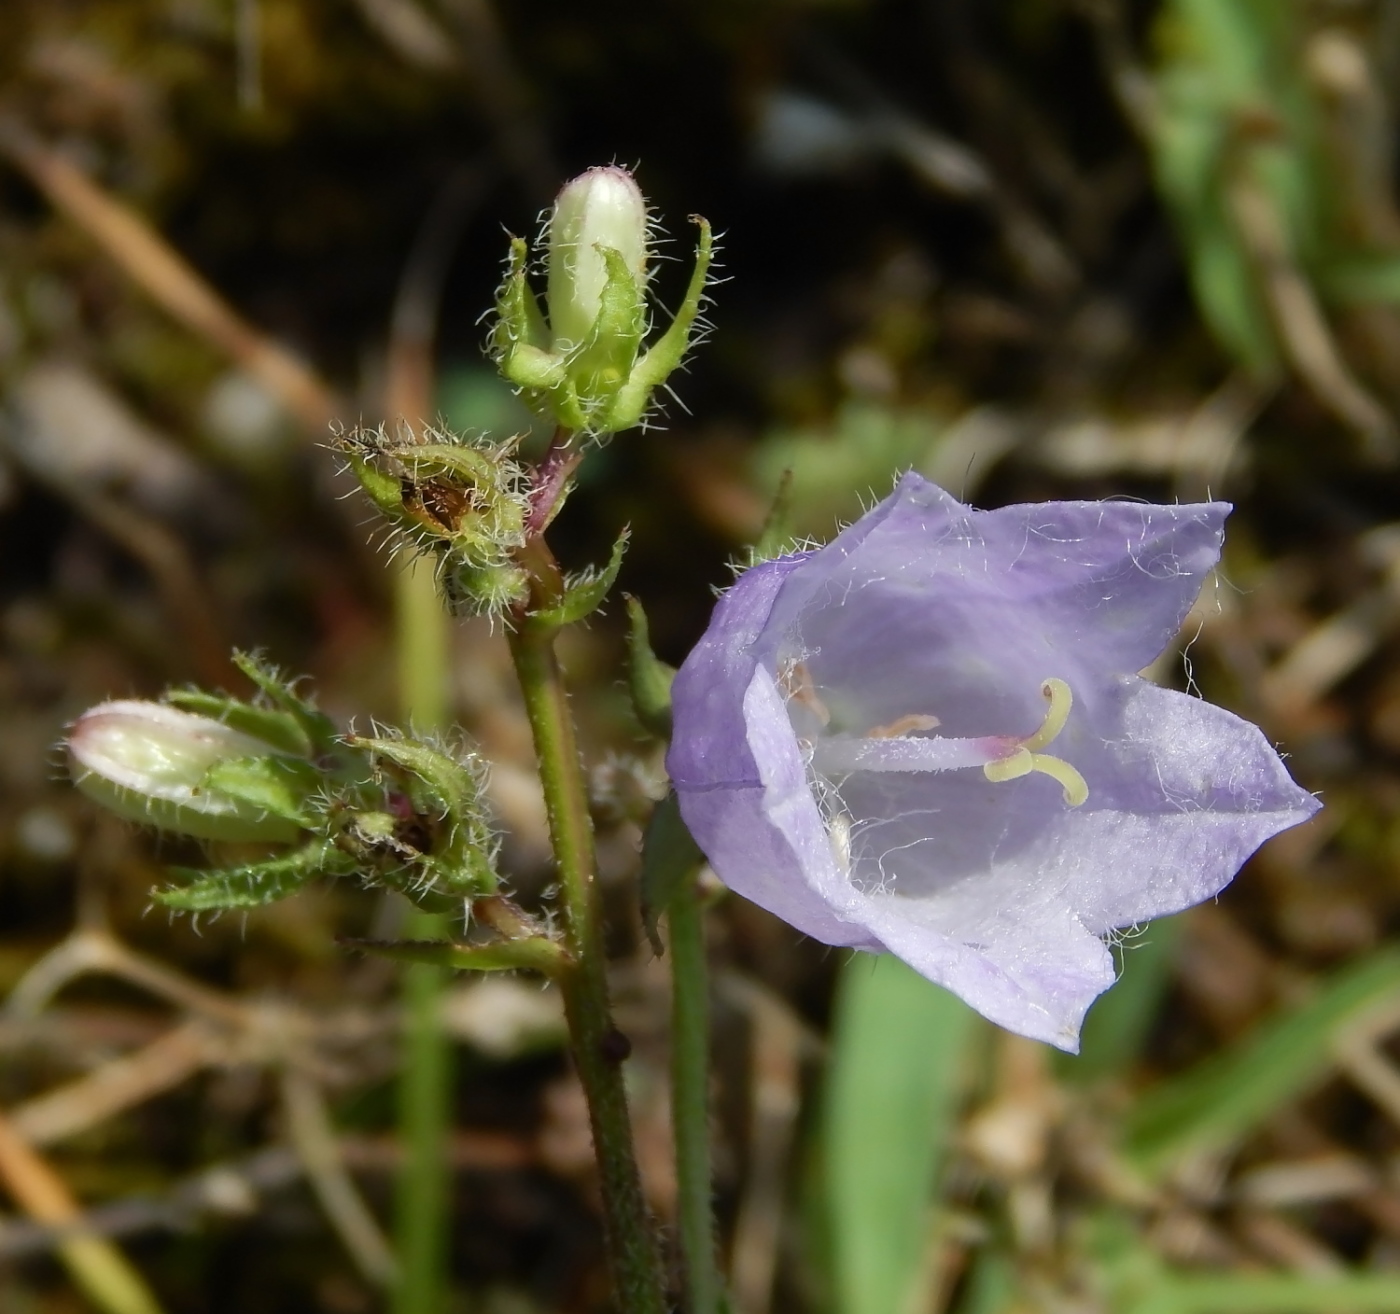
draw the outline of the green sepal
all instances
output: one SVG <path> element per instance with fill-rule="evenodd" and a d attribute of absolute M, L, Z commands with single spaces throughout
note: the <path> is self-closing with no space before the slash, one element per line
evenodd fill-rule
<path fill-rule="evenodd" d="M 172 868 L 171 875 L 187 880 L 188 884 L 153 891 L 153 896 L 160 904 L 177 910 L 191 912 L 239 910 L 264 906 L 295 893 L 311 880 L 321 875 L 346 875 L 351 868 L 346 857 L 324 842 L 315 842 L 288 854 L 260 862 L 212 871 Z"/>
<path fill-rule="evenodd" d="M 274 667 L 263 661 L 257 654 L 235 651 L 232 656 L 233 663 L 270 701 L 274 707 L 288 714 L 304 734 L 307 756 L 316 756 L 333 751 L 338 738 L 334 723 L 307 700 L 300 697 Z"/>
<path fill-rule="evenodd" d="M 457 970 L 486 971 L 534 970 L 550 977 L 559 975 L 570 963 L 570 956 L 561 944 L 545 936 L 527 936 L 519 939 L 467 944 L 439 941 L 391 941 L 360 939 L 342 940 L 343 945 L 402 962 L 425 964 Z"/>
<path fill-rule="evenodd" d="M 569 424 L 566 412 L 579 420 L 578 408 L 561 358 L 550 350 L 551 333 L 527 277 L 528 249 L 523 239 L 512 238 L 506 276 L 497 297 L 498 318 L 492 332 L 490 348 L 503 378 L 523 390 L 524 399 L 532 409 L 545 416 L 558 412 L 561 422 Z"/>
<path fill-rule="evenodd" d="M 295 717 L 278 709 L 255 705 L 226 695 L 212 694 L 196 689 L 170 690 L 165 696 L 166 702 L 183 710 L 215 719 L 235 730 L 265 741 L 271 746 L 287 753 L 305 757 L 312 751 L 307 736 Z"/>
<path fill-rule="evenodd" d="M 308 800 L 322 787 L 322 775 L 304 758 L 269 756 L 228 759 L 215 763 L 204 776 L 205 788 L 303 828 L 311 829 L 316 820 L 307 807 Z"/>
<path fill-rule="evenodd" d="M 495 866 L 496 839 L 486 820 L 480 773 L 456 758 L 422 744 L 399 739 L 348 737 L 346 743 L 394 763 L 405 773 L 405 790 L 418 817 L 440 820 L 439 842 L 415 861 L 425 878 L 441 878 L 451 892 L 464 897 L 495 892 L 498 882 Z M 417 888 L 410 879 L 408 894 Z"/>
<path fill-rule="evenodd" d="M 655 807 L 643 838 L 641 881 L 641 905 L 643 921 L 649 941 L 658 955 L 664 951 L 659 932 L 659 920 L 682 884 L 695 878 L 705 860 L 681 816 L 674 790 Z"/>
<path fill-rule="evenodd" d="M 295 842 L 302 837 L 302 826 L 270 813 L 258 806 L 249 806 L 236 799 L 213 793 L 206 795 L 204 807 L 198 800 L 183 801 L 153 796 L 118 784 L 94 772 L 83 772 L 75 775 L 75 783 L 84 794 L 117 816 L 136 823 L 199 839 L 234 842 L 279 843 Z"/>
<path fill-rule="evenodd" d="M 299 697 L 279 672 L 256 654 L 236 651 L 231 655 L 234 666 L 255 685 L 269 705 L 254 703 L 225 694 L 214 694 L 196 689 L 179 689 L 168 692 L 164 701 L 183 710 L 215 719 L 234 729 L 265 741 L 284 752 L 301 757 L 312 757 L 331 751 L 336 741 L 334 724 L 309 702 Z"/>
<path fill-rule="evenodd" d="M 587 342 L 566 361 L 566 369 L 582 410 L 589 416 L 606 413 L 632 371 L 647 329 L 646 305 L 643 292 L 621 254 L 612 248 L 604 247 L 600 249 L 608 276 L 600 295 L 599 309 Z"/>
<path fill-rule="evenodd" d="M 496 463 L 493 453 L 461 443 L 416 443 L 410 445 L 385 447 L 385 453 L 403 463 L 413 477 L 444 476 L 460 480 L 464 486 L 473 488 L 494 481 Z"/>
<path fill-rule="evenodd" d="M 502 375 L 507 381 L 532 392 L 549 394 L 568 385 L 568 376 L 563 361 L 551 352 L 528 345 L 517 345 L 502 359 L 500 369 Z"/>
<path fill-rule="evenodd" d="M 644 729 L 658 739 L 669 741 L 672 729 L 671 704 L 671 688 L 676 670 L 656 657 L 650 645 L 648 620 L 639 599 L 628 595 L 626 602 L 629 620 L 628 641 L 628 686 L 635 715 Z"/>
<path fill-rule="evenodd" d="M 551 336 L 538 302 L 527 281 L 528 247 L 524 239 L 513 237 L 511 241 L 506 274 L 497 298 L 498 320 L 492 335 L 492 346 L 504 359 L 513 349 L 530 348 L 545 353 L 550 345 Z"/>
<path fill-rule="evenodd" d="M 793 549 L 794 543 L 792 528 L 792 493 L 793 471 L 790 466 L 782 471 L 770 508 L 758 537 L 752 549 L 752 555 L 754 563 L 771 560 Z"/>
<path fill-rule="evenodd" d="M 692 216 L 700 231 L 695 266 L 683 301 L 666 332 L 636 363 L 612 405 L 611 428 L 617 430 L 629 428 L 640 422 L 648 407 L 652 390 L 664 382 L 681 363 L 692 343 L 691 333 L 699 316 L 713 253 L 712 226 L 701 216 Z"/>
<path fill-rule="evenodd" d="M 601 605 L 614 585 L 621 567 L 631 532 L 625 529 L 614 544 L 608 563 L 600 569 L 591 569 L 566 580 L 564 596 L 557 604 L 531 613 L 531 621 L 544 627 L 559 628 L 587 617 Z"/>
<path fill-rule="evenodd" d="M 352 452 L 347 452 L 346 459 L 363 490 L 379 511 L 392 521 L 401 521 L 405 516 L 403 501 L 403 485 L 400 479 L 389 473 L 380 469 L 372 462 Z"/>

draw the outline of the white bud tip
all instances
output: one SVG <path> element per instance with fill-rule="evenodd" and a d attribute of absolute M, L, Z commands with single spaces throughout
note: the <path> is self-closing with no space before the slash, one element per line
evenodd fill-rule
<path fill-rule="evenodd" d="M 583 344 L 597 316 L 601 294 L 606 281 L 606 267 L 599 248 L 616 250 L 640 285 L 645 279 L 647 260 L 647 201 L 630 173 L 619 166 L 594 167 L 568 182 L 557 196 L 548 226 L 548 299 L 556 350 Z"/>
<path fill-rule="evenodd" d="M 71 776 L 81 790 L 121 816 L 199 837 L 235 839 L 288 838 L 297 832 L 275 818 L 251 816 L 235 802 L 200 789 L 209 769 L 222 760 L 273 755 L 280 751 L 264 741 L 231 728 L 218 721 L 163 704 L 137 700 L 116 700 L 90 708 L 73 725 L 67 743 Z"/>

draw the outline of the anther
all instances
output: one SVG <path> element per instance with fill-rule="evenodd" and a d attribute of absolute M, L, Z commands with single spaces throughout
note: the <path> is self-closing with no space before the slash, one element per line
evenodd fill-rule
<path fill-rule="evenodd" d="M 809 670 L 805 662 L 798 660 L 784 664 L 779 673 L 778 683 L 784 694 L 811 713 L 824 728 L 830 723 L 830 711 L 817 693 Z"/>

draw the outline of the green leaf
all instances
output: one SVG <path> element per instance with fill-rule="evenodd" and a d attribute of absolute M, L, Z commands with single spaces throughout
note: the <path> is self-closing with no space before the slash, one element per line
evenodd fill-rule
<path fill-rule="evenodd" d="M 1400 253 L 1378 253 L 1373 255 L 1354 256 L 1330 262 L 1324 265 L 1319 275 L 1319 283 L 1324 295 L 1333 301 L 1349 305 L 1370 305 L 1400 302 Z"/>
<path fill-rule="evenodd" d="M 994 1249 L 986 1248 L 978 1252 L 967 1281 L 966 1292 L 958 1307 L 959 1314 L 1010 1314 L 1016 1289 L 1014 1269 L 1007 1256 Z"/>
<path fill-rule="evenodd" d="M 777 543 L 779 552 L 801 535 L 829 536 L 833 522 L 853 519 L 863 511 L 862 500 L 874 489 L 887 490 L 892 470 L 926 467 L 951 423 L 948 417 L 924 408 L 896 408 L 862 399 L 842 403 L 830 420 L 814 427 L 773 429 L 754 448 L 749 462 L 753 485 L 763 495 L 775 499 L 754 558 L 768 559 L 767 544 Z M 787 493 L 782 492 L 784 480 L 791 480 Z"/>
<path fill-rule="evenodd" d="M 1391 1314 L 1400 1308 L 1400 1278 L 1392 1274 L 1362 1273 L 1333 1277 L 1300 1274 L 1214 1275 L 1172 1275 L 1141 1301 L 1125 1309 L 1124 1314 Z"/>
<path fill-rule="evenodd" d="M 1400 1276 L 1390 1273 L 1344 1273 L 1322 1275 L 1302 1273 L 1217 1273 L 1185 1271 L 1167 1265 L 1134 1224 L 1130 1215 L 1104 1210 L 1085 1218 L 1076 1230 L 1078 1243 L 1095 1270 L 1106 1297 L 1103 1305 L 1117 1314 L 1388 1314 L 1400 1308 Z"/>
<path fill-rule="evenodd" d="M 293 894 L 318 875 L 346 875 L 345 859 L 330 845 L 315 842 L 289 854 L 261 862 L 212 871 L 172 868 L 171 874 L 189 883 L 154 891 L 155 900 L 168 907 L 191 912 L 249 909 L 263 906 Z"/>
<path fill-rule="evenodd" d="M 669 740 L 671 733 L 671 686 L 676 673 L 675 669 L 657 658 L 650 645 L 648 621 L 640 601 L 628 595 L 625 600 L 629 619 L 628 646 L 628 685 L 634 712 L 643 728 L 658 739 Z"/>
<path fill-rule="evenodd" d="M 938 1173 L 951 1140 L 964 1075 L 983 1028 L 967 1006 L 893 957 L 854 954 L 842 969 L 838 987 L 822 1129 L 832 1277 L 838 1314 L 901 1314 L 918 1306 L 915 1289 L 925 1270 L 925 1251 Z"/>
<path fill-rule="evenodd" d="M 1145 1094 L 1129 1115 L 1124 1130 L 1123 1150 L 1138 1167 L 1149 1172 L 1161 1171 L 1181 1157 L 1227 1147 L 1279 1109 L 1321 1082 L 1329 1072 L 1331 1048 L 1338 1034 L 1379 1003 L 1393 999 L 1400 986 L 1400 949 L 1380 952 L 1330 978 L 1306 1004 L 1261 1025 L 1245 1040 Z"/>
<path fill-rule="evenodd" d="M 252 681 L 274 706 L 291 716 L 304 734 L 312 756 L 332 752 L 338 740 L 335 724 L 310 702 L 295 693 L 292 682 L 285 679 L 278 670 L 255 653 L 235 652 L 232 657 L 234 665 Z"/>
<path fill-rule="evenodd" d="M 755 561 L 768 561 L 791 551 L 794 544 L 792 487 L 793 483 L 793 468 L 789 466 L 781 471 L 771 505 L 758 538 L 753 547 L 753 557 Z"/>
<path fill-rule="evenodd" d="M 165 701 L 184 710 L 220 721 L 231 728 L 265 741 L 271 746 L 290 754 L 304 757 L 310 755 L 312 748 L 303 729 L 295 717 L 281 710 L 259 706 L 225 695 L 208 693 L 195 689 L 170 691 L 165 696 Z"/>
<path fill-rule="evenodd" d="M 609 561 L 601 570 L 590 570 L 567 580 L 563 599 L 554 606 L 531 613 L 531 622 L 551 628 L 559 628 L 585 618 L 599 607 L 612 589 L 621 567 L 630 535 L 625 529 L 614 545 Z"/>
<path fill-rule="evenodd" d="M 649 820 L 643 840 L 641 880 L 641 905 L 643 920 L 649 940 L 658 955 L 664 951 L 659 932 L 659 920 L 683 882 L 694 878 L 704 861 L 704 856 L 691 836 L 681 816 L 676 796 L 673 791 L 656 806 Z"/>

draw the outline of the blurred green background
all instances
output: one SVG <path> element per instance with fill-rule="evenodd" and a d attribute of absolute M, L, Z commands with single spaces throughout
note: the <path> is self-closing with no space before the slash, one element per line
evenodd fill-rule
<path fill-rule="evenodd" d="M 1000 1034 L 892 961 L 845 960 L 733 897 L 712 910 L 717 1197 L 735 1314 L 1176 1314 L 1400 1310 L 1400 248 L 1396 200 L 1400 2 L 1366 0 L 6 0 L 0 7 L 0 981 L 0 1302 L 5 1314 L 370 1312 L 384 1307 L 403 1033 L 396 967 L 343 952 L 336 937 L 393 933 L 395 910 L 351 886 L 199 925 L 148 910 L 162 865 L 201 854 L 105 820 L 63 781 L 62 726 L 90 703 L 194 681 L 240 690 L 227 650 L 260 646 L 344 721 L 397 718 L 392 572 L 326 446 L 331 425 L 441 419 L 456 430 L 523 432 L 530 422 L 483 361 L 484 326 L 510 233 L 529 233 L 561 180 L 596 162 L 632 165 L 675 244 L 656 281 L 660 308 L 678 299 L 698 211 L 724 234 L 712 340 L 695 354 L 658 429 L 625 435 L 591 460 L 556 532 L 566 564 L 601 560 L 624 521 L 634 534 L 621 585 L 645 603 L 660 654 L 679 662 L 789 469 L 798 532 L 822 539 L 913 467 L 981 506 L 1054 497 L 1226 498 L 1236 503 L 1221 573 L 1154 674 L 1258 720 L 1327 809 L 1266 848 L 1217 903 L 1123 937 L 1124 981 L 1096 1006 L 1078 1059 Z M 585 1116 L 552 997 L 529 981 L 461 979 L 440 1003 L 453 1061 L 449 1283 L 436 1314 L 567 1314 L 608 1309 Z M 617 681 L 623 625 L 617 609 L 568 637 L 565 655 L 594 775 L 618 994 L 649 1200 L 665 1224 L 675 1211 L 665 1093 L 666 980 L 635 915 L 636 832 L 622 802 L 658 770 Z M 514 884 L 528 902 L 549 880 L 541 804 L 500 633 L 462 621 L 451 629 L 452 714 L 498 763 L 491 788 Z"/>

